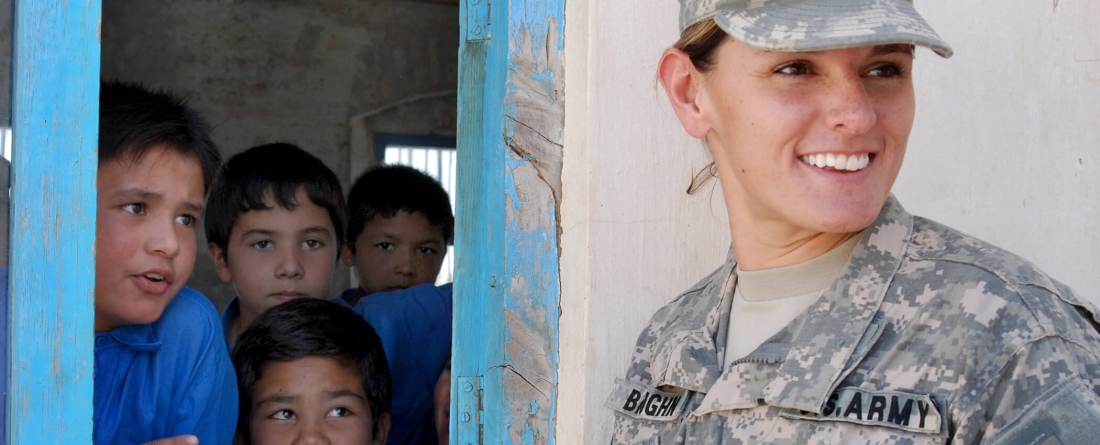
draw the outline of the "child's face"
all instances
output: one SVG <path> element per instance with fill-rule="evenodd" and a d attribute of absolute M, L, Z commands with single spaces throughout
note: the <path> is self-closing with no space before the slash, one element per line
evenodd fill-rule
<path fill-rule="evenodd" d="M 275 362 L 268 365 L 253 390 L 250 425 L 250 432 L 253 445 L 320 443 L 335 445 L 350 444 L 360 445 L 365 444 L 381 445 L 385 443 L 390 424 L 389 413 L 379 415 L 376 431 L 367 397 L 356 369 L 323 357 L 305 357 L 287 362 Z"/>
<path fill-rule="evenodd" d="M 354 268 L 361 287 L 367 294 L 400 289 L 427 283 L 434 283 L 440 271 L 446 252 L 446 242 L 439 228 L 432 225 L 422 213 L 399 211 L 391 218 L 376 217 L 368 221 L 355 241 L 355 255 L 345 255 L 345 263 Z"/>
<path fill-rule="evenodd" d="M 232 283 L 238 295 L 241 313 L 241 321 L 245 326 L 266 309 L 296 298 L 330 299 L 330 287 L 339 249 L 334 227 L 328 211 L 312 202 L 303 188 L 299 188 L 294 198 L 297 205 L 292 211 L 275 204 L 274 199 L 265 198 L 265 204 L 272 207 L 265 210 L 253 210 L 242 213 L 232 228 L 225 252 L 212 242 L 208 246 L 218 274 L 223 281 Z"/>
<path fill-rule="evenodd" d="M 203 213 L 204 186 L 202 169 L 197 159 L 181 154 L 165 145 L 159 145 L 148 149 L 137 163 L 124 156 L 99 165 L 97 175 L 97 210 L 95 252 L 95 331 L 102 332 L 126 325 L 151 323 L 159 319 L 164 309 L 186 282 L 193 269 L 196 250 L 196 226 Z"/>

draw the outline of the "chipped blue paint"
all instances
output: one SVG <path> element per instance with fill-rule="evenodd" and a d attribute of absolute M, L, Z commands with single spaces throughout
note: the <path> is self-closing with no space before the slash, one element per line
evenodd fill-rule
<path fill-rule="evenodd" d="M 17 0 L 14 17 L 13 98 L 13 149 L 11 189 L 10 350 L 7 444 L 89 444 L 92 438 L 94 235 L 96 203 L 94 185 L 97 163 L 96 157 L 100 47 L 98 37 L 101 6 L 100 0 Z"/>
<path fill-rule="evenodd" d="M 508 197 L 509 201 L 508 203 L 511 208 L 517 211 L 523 211 L 523 203 L 517 193 L 514 177 L 510 172 L 516 168 L 528 164 L 523 160 L 511 156 L 507 156 L 505 160 L 509 173 L 504 176 L 504 190 Z M 514 125 L 509 122 L 508 126 Z"/>
<path fill-rule="evenodd" d="M 525 429 L 523 434 L 521 437 L 521 444 L 526 445 L 533 445 L 535 442 L 535 436 L 534 432 L 529 425 L 525 425 Z"/>
<path fill-rule="evenodd" d="M 464 422 L 462 407 L 478 406 L 475 391 L 466 391 L 461 383 L 452 390 L 452 443 L 515 444 L 554 444 L 558 350 L 559 286 L 556 206 L 548 184 L 529 184 L 531 175 L 517 180 L 516 172 L 537 167 L 529 154 L 516 154 L 509 148 L 516 133 L 516 96 L 533 93 L 554 101 L 554 82 L 560 82 L 560 75 L 540 61 L 535 67 L 521 53 L 540 55 L 548 48 L 563 49 L 564 0 L 491 0 L 489 35 L 508 38 L 466 39 L 460 44 L 458 163 L 459 177 L 456 236 L 456 324 L 453 371 L 457 382 L 477 379 L 481 389 L 480 421 Z M 516 373 L 539 380 L 534 383 L 550 389 L 535 400 L 516 387 Z M 468 24 L 471 6 L 487 0 L 464 0 L 460 8 L 460 23 Z M 529 73 L 531 82 L 516 82 L 520 73 Z M 525 369 L 529 365 L 546 366 L 549 370 Z M 529 85 L 537 91 L 521 91 L 521 85 Z M 546 44 L 551 32 L 556 40 Z"/>

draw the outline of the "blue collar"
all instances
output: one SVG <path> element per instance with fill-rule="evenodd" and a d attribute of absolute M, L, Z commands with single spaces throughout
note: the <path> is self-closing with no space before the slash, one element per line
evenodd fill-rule
<path fill-rule="evenodd" d="M 162 344 L 156 337 L 152 324 L 142 324 L 140 325 L 129 325 L 120 327 L 108 332 L 96 334 L 97 346 L 101 344 L 99 338 L 110 338 L 119 343 L 136 351 L 149 352 L 157 352 L 161 350 Z"/>

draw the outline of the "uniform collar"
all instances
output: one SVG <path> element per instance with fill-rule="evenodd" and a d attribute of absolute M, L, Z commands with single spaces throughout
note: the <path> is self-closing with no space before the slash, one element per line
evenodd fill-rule
<path fill-rule="evenodd" d="M 680 297 L 675 305 L 675 313 L 669 313 L 665 323 L 649 326 L 642 337 L 653 336 L 652 343 L 655 347 L 650 364 L 650 371 L 657 386 L 667 385 L 705 393 L 721 375 L 721 359 L 725 350 L 716 343 L 717 338 L 725 339 L 732 299 L 724 292 L 728 280 L 736 280 L 733 272 L 737 262 L 731 248 L 725 264 Z"/>
<path fill-rule="evenodd" d="M 154 330 L 152 324 L 143 324 L 141 325 L 129 325 L 120 327 L 108 332 L 96 334 L 96 346 L 104 346 L 108 343 L 99 339 L 110 339 L 131 349 L 143 352 L 156 352 L 161 350 L 162 344 L 157 338 Z"/>
<path fill-rule="evenodd" d="M 867 229 L 844 270 L 830 288 L 826 290 L 821 299 L 800 316 L 805 321 L 794 335 L 790 350 L 778 372 L 778 377 L 765 388 L 765 399 L 770 405 L 818 413 L 829 396 L 848 372 L 862 360 L 883 329 L 874 321 L 894 275 L 898 269 L 913 227 L 913 219 L 891 195 L 875 222 Z"/>
<path fill-rule="evenodd" d="M 866 230 L 844 270 L 821 298 L 790 325 L 798 327 L 789 344 L 773 345 L 775 350 L 789 349 L 774 379 L 764 389 L 764 397 L 769 405 L 817 413 L 845 375 L 861 361 L 882 332 L 882 327 L 874 321 L 891 281 L 899 266 L 912 230 L 913 220 L 891 194 L 875 222 Z M 650 367 L 655 386 L 667 385 L 707 393 L 721 375 L 723 349 L 718 346 L 716 339 L 725 339 L 732 299 L 724 290 L 727 280 L 735 280 L 736 258 L 732 248 L 724 265 L 682 296 L 676 307 L 680 311 L 662 325 L 651 325 L 643 335 L 657 337 Z"/>

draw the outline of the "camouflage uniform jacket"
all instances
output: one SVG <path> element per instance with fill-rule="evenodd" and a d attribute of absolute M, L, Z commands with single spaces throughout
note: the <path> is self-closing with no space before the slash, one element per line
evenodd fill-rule
<path fill-rule="evenodd" d="M 723 289 L 727 279 L 735 280 L 733 253 L 727 263 L 656 314 L 639 338 L 626 379 L 618 379 L 606 405 L 617 413 L 612 444 L 1022 444 L 1046 445 L 1100 443 L 1100 337 L 1095 329 L 1095 308 L 1021 258 L 929 220 L 910 215 L 891 196 L 877 220 L 868 228 L 841 275 L 810 308 L 752 353 L 722 370 L 729 319 L 731 298 Z"/>

